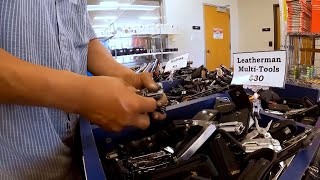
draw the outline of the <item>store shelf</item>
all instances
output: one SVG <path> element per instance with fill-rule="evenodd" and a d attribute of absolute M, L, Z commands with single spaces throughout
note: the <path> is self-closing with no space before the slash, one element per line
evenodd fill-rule
<path fill-rule="evenodd" d="M 291 32 L 287 33 L 288 36 L 292 36 L 303 37 L 320 38 L 320 33 L 316 33 L 304 32 Z"/>
<path fill-rule="evenodd" d="M 132 57 L 145 56 L 158 55 L 173 54 L 178 53 L 178 51 L 175 51 L 171 52 L 163 52 L 149 53 L 135 54 L 130 55 L 118 56 L 114 56 L 114 58 L 130 57 Z"/>
<path fill-rule="evenodd" d="M 180 35 L 176 33 L 168 33 L 166 34 L 133 34 L 117 35 L 113 35 L 97 37 L 99 39 L 105 40 L 118 39 L 126 39 L 135 37 L 144 38 L 161 38 L 161 36 L 174 35 Z"/>

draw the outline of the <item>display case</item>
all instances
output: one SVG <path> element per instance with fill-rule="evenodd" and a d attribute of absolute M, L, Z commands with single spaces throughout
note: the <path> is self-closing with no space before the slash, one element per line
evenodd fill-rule
<path fill-rule="evenodd" d="M 162 5 L 162 0 L 122 0 L 112 1 L 88 0 L 88 10 L 93 27 L 99 39 L 110 52 L 117 61 L 128 66 L 141 64 L 150 62 L 156 59 L 162 62 L 168 60 L 172 54 L 178 53 L 179 49 L 177 48 L 168 48 L 168 38 L 179 34 L 181 29 L 176 25 L 170 24 L 163 24 Z"/>

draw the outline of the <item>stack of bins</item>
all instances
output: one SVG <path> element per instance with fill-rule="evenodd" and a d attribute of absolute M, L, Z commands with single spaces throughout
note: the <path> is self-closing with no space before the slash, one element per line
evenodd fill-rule
<path fill-rule="evenodd" d="M 312 0 L 312 32 L 315 33 L 320 33 L 320 0 Z"/>
<path fill-rule="evenodd" d="M 287 26 L 287 31 L 290 32 L 310 32 L 311 28 L 311 4 L 309 1 L 305 0 L 287 0 L 288 13 Z"/>

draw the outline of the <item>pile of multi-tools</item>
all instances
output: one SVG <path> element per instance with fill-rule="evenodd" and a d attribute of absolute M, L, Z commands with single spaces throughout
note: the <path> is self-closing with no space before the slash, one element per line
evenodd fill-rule
<path fill-rule="evenodd" d="M 208 96 L 213 94 L 225 91 L 230 89 L 230 85 L 232 80 L 233 74 L 231 70 L 224 66 L 220 65 L 221 66 L 214 71 L 208 71 L 203 65 L 198 68 L 190 68 L 192 67 L 183 68 L 179 70 L 174 72 L 169 79 L 182 79 L 183 82 L 174 87 L 168 92 L 166 92 L 170 105 L 173 105 L 188 101 L 202 97 Z"/>
<path fill-rule="evenodd" d="M 104 151 L 100 151 L 102 162 L 108 179 L 130 180 L 165 179 L 239 179 L 244 180 L 269 179 L 273 178 L 277 179 L 288 165 L 293 156 L 309 145 L 318 132 L 311 126 L 302 127 L 298 126 L 296 122 L 291 120 L 275 121 L 260 120 L 257 115 L 253 115 L 249 98 L 243 90 L 239 88 L 228 92 L 230 97 L 224 97 L 216 98 L 215 106 L 210 109 L 205 109 L 196 114 L 192 119 L 171 121 L 166 124 L 152 128 L 146 131 L 140 131 L 125 137 L 113 140 Z M 309 173 L 314 173 L 312 168 Z M 141 94 L 147 97 L 147 94 L 143 93 Z"/>
<path fill-rule="evenodd" d="M 317 121 L 317 120 L 320 115 L 320 109 L 319 104 L 306 97 L 300 99 L 286 98 L 284 97 L 280 98 L 276 93 L 271 90 L 266 90 L 268 91 L 262 91 L 260 92 L 261 96 L 262 108 L 268 113 L 273 114 L 284 117 L 284 118 L 289 119 L 309 125 L 313 125 L 314 126 Z"/>
<path fill-rule="evenodd" d="M 232 81 L 233 73 L 230 69 L 223 65 L 220 65 L 220 67 L 213 71 L 209 71 L 203 66 L 196 68 L 191 67 L 192 62 L 188 62 L 187 67 L 176 70 L 171 72 L 161 73 L 161 68 L 158 60 L 148 63 L 143 64 L 133 69 L 136 73 L 147 72 L 152 73 L 153 77 L 156 82 L 166 81 L 171 82 L 175 80 L 182 80 L 181 83 L 176 86 L 171 88 L 166 94 L 169 101 L 169 105 L 173 105 L 199 98 L 207 96 L 228 90 Z"/>
<path fill-rule="evenodd" d="M 133 67 L 132 70 L 136 72 L 137 73 L 148 72 L 152 74 L 153 74 L 154 77 L 157 77 L 159 75 L 160 61 L 157 59 L 153 61 L 148 63 L 144 63 L 141 65 Z"/>

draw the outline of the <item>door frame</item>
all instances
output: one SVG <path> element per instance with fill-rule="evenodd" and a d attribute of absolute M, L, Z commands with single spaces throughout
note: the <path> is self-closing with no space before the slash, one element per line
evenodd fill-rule
<path fill-rule="evenodd" d="M 280 8 L 279 4 L 273 4 L 273 8 L 274 24 L 274 50 L 277 50 L 276 45 L 278 44 L 278 40 L 277 38 L 278 34 L 278 30 L 277 15 L 277 8 Z M 281 50 L 281 36 L 279 38 L 280 44 L 279 50 L 280 48 Z M 279 13 L 280 20 L 281 22 L 281 17 Z M 281 35 L 281 30 L 280 30 L 279 34 Z M 281 23 L 280 21 L 280 25 L 281 27 Z"/>
<path fill-rule="evenodd" d="M 229 10 L 229 26 L 230 32 L 229 30 L 230 36 L 230 63 L 231 67 L 233 65 L 232 58 L 233 60 L 232 54 L 232 50 L 231 52 L 232 47 L 231 40 L 232 36 L 231 31 L 231 12 L 230 5 L 223 6 L 215 5 L 208 3 L 203 3 L 202 7 L 203 13 L 203 30 L 204 46 L 204 51 L 205 57 L 204 55 L 205 59 L 204 63 L 205 67 L 207 63 L 206 53 L 207 55 L 206 40 L 206 33 L 205 28 L 206 30 L 205 23 L 205 10 L 204 12 L 205 6 L 217 7 L 215 8 L 222 7 L 227 7 L 225 8 Z"/>

